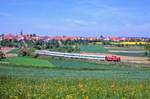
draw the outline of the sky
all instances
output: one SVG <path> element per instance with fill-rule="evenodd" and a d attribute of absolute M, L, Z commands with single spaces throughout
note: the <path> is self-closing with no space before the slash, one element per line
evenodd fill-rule
<path fill-rule="evenodd" d="M 25 33 L 35 33 L 41 35 L 58 36 L 56 35 L 79 36 L 98 36 L 102 35 L 109 36 L 115 36 L 138 37 L 150 37 L 150 0 L 0 0 L 0 34 L 5 33 L 12 33 L 16 34 L 20 33 L 21 29 Z"/>

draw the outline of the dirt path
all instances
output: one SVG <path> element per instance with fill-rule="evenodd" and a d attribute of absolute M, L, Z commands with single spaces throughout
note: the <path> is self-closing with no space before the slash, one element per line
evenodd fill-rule
<path fill-rule="evenodd" d="M 7 53 L 15 49 L 14 47 L 3 47 L 0 49 L 4 54 L 5 52 L 5 56 L 8 57 L 16 57 L 18 55 L 16 54 Z"/>
<path fill-rule="evenodd" d="M 4 53 L 6 54 L 7 53 L 16 48 L 12 47 L 2 47 L 0 50 Z"/>
<path fill-rule="evenodd" d="M 150 61 L 148 61 L 148 58 L 144 57 L 132 57 L 129 56 L 122 58 L 122 61 L 125 62 L 135 63 L 144 64 L 150 64 Z"/>

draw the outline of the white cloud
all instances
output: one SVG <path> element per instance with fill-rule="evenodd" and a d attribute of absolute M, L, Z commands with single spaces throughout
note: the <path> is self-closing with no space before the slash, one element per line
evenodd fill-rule
<path fill-rule="evenodd" d="M 78 19 L 73 19 L 67 18 L 69 19 L 65 19 L 64 22 L 66 22 L 70 24 L 75 25 L 85 26 L 92 25 L 96 25 L 98 23 L 95 21 L 90 21 Z"/>
<path fill-rule="evenodd" d="M 134 11 L 128 10 L 131 8 L 127 8 L 115 6 L 111 6 L 108 4 L 103 3 L 102 1 L 98 0 L 90 1 L 85 0 L 81 1 L 78 1 L 78 6 L 76 6 L 73 8 L 73 12 L 77 15 L 83 17 L 88 18 L 95 21 L 99 23 L 105 24 L 106 23 L 111 24 L 112 21 L 117 23 L 125 24 L 131 21 L 131 20 L 135 20 L 137 18 L 135 13 L 132 12 Z"/>

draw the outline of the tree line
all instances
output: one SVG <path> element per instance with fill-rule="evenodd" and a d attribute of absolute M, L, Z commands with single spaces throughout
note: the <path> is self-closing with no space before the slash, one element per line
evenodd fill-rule
<path fill-rule="evenodd" d="M 71 53 L 80 52 L 80 45 L 86 45 L 91 41 L 85 40 L 69 40 L 69 39 L 65 41 L 61 40 L 51 40 L 47 41 L 41 40 L 19 40 L 21 41 L 13 40 L 2 40 L 0 41 L 0 45 L 4 47 L 14 47 L 20 49 L 19 51 L 19 55 L 26 56 L 35 56 L 32 53 L 36 50 L 40 50 L 44 49 L 52 51 L 67 52 Z"/>

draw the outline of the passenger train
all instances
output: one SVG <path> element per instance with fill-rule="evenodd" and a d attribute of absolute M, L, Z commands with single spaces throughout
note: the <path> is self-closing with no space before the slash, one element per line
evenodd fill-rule
<path fill-rule="evenodd" d="M 108 61 L 120 61 L 121 60 L 120 57 L 116 56 L 112 56 L 98 55 L 91 55 L 76 53 L 70 53 L 56 52 L 45 50 L 38 50 L 34 53 L 41 55 L 55 56 L 58 57 L 72 58 L 83 59 L 95 60 Z"/>

